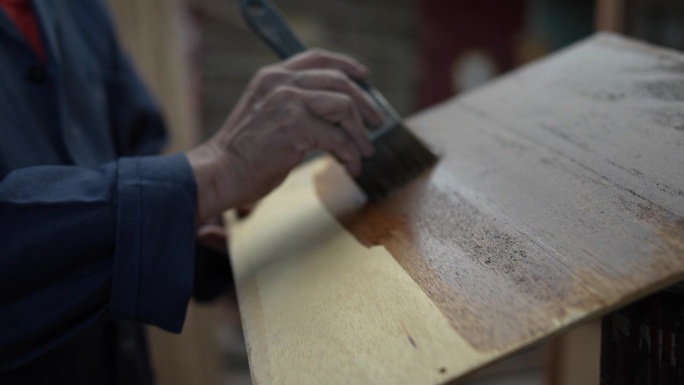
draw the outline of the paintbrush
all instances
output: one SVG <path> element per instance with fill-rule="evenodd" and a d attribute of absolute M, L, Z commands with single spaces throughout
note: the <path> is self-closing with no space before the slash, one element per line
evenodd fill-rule
<path fill-rule="evenodd" d="M 399 115 L 380 92 L 370 82 L 353 80 L 368 93 L 384 114 L 383 125 L 379 128 L 368 132 L 376 152 L 372 157 L 363 159 L 361 175 L 354 179 L 369 200 L 379 200 L 412 180 L 436 163 L 438 158 L 429 148 L 405 127 Z M 244 18 L 251 29 L 267 43 L 280 58 L 284 59 L 307 50 L 287 23 L 278 8 L 267 0 L 240 0 L 240 5 Z"/>

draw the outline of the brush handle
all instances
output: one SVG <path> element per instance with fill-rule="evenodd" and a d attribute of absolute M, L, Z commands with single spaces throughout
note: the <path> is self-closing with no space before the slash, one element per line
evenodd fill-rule
<path fill-rule="evenodd" d="M 276 5 L 267 0 L 240 0 L 240 5 L 244 18 L 251 29 L 266 42 L 281 59 L 286 59 L 306 50 L 306 48 L 287 22 L 282 13 Z M 365 91 L 369 91 L 371 87 L 369 83 L 365 81 L 356 81 Z"/>
<path fill-rule="evenodd" d="M 286 59 L 306 50 L 304 45 L 287 23 L 279 9 L 268 0 L 239 0 L 240 6 L 244 18 L 250 28 L 267 43 L 278 56 L 282 59 Z"/>
<path fill-rule="evenodd" d="M 239 0 L 241 10 L 244 18 L 251 29 L 266 42 L 281 59 L 289 58 L 307 49 L 289 25 L 278 8 L 268 0 Z M 359 86 L 371 95 L 377 105 L 385 112 L 386 118 L 382 128 L 374 131 L 370 136 L 375 137 L 397 124 L 401 119 L 398 114 L 391 106 L 380 92 L 367 81 L 353 79 Z"/>

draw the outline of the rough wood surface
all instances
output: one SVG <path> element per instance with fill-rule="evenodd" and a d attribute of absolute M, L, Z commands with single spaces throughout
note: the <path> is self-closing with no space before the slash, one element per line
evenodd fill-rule
<path fill-rule="evenodd" d="M 684 56 L 604 33 L 409 120 L 408 124 L 444 156 L 432 171 L 383 202 L 367 206 L 353 183 L 334 164 L 315 174 L 318 164 L 300 169 L 247 220 L 233 225 L 233 261 L 255 383 L 439 383 L 458 377 L 587 318 L 594 317 L 684 278 Z"/>

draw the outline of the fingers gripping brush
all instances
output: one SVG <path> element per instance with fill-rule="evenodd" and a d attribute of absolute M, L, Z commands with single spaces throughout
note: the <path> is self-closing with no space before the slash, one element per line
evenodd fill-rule
<path fill-rule="evenodd" d="M 369 94 L 371 98 L 384 113 L 383 127 L 367 131 L 376 151 L 372 157 L 363 160 L 361 175 L 354 180 L 370 200 L 379 200 L 409 182 L 436 163 L 438 157 L 403 125 L 401 118 L 379 91 L 368 82 L 355 80 L 357 84 Z M 302 52 L 306 49 L 287 23 L 278 9 L 269 0 L 240 0 L 240 6 L 244 17 L 249 27 L 269 45 L 281 59 L 285 59 Z"/>

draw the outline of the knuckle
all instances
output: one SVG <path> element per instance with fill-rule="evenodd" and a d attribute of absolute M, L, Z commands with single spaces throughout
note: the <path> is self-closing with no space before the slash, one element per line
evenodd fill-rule
<path fill-rule="evenodd" d="M 265 78 L 272 69 L 272 66 L 264 66 L 257 70 L 256 74 L 255 75 L 255 79 L 261 80 Z"/>
<path fill-rule="evenodd" d="M 337 80 L 343 81 L 347 81 L 349 79 L 348 78 L 341 70 L 337 69 L 326 69 L 325 72 L 330 78 Z"/>
<path fill-rule="evenodd" d="M 311 71 L 305 70 L 301 71 L 295 71 L 292 76 L 292 84 L 299 86 L 305 86 L 310 83 L 310 82 L 313 77 L 311 73 Z"/>
<path fill-rule="evenodd" d="M 336 85 L 340 87 L 345 87 L 349 84 L 349 80 L 341 71 L 334 69 L 328 69 L 323 72 L 323 76 L 327 84 L 332 85 Z"/>
<path fill-rule="evenodd" d="M 288 101 L 298 100 L 300 96 L 296 88 L 290 86 L 284 85 L 280 85 L 275 88 L 272 93 L 272 97 L 270 98 L 271 102 L 276 103 L 282 103 Z"/>
<path fill-rule="evenodd" d="M 277 81 L 283 77 L 286 72 L 282 69 L 272 65 L 263 67 L 258 71 L 256 76 L 258 80 L 262 83 L 272 83 Z"/>
<path fill-rule="evenodd" d="M 319 65 L 324 65 L 329 62 L 330 57 L 330 53 L 327 51 L 320 48 L 313 48 L 308 51 L 310 56 L 313 61 Z"/>
<path fill-rule="evenodd" d="M 315 47 L 308 50 L 309 54 L 316 57 L 328 55 L 328 51 L 319 47 Z"/>

